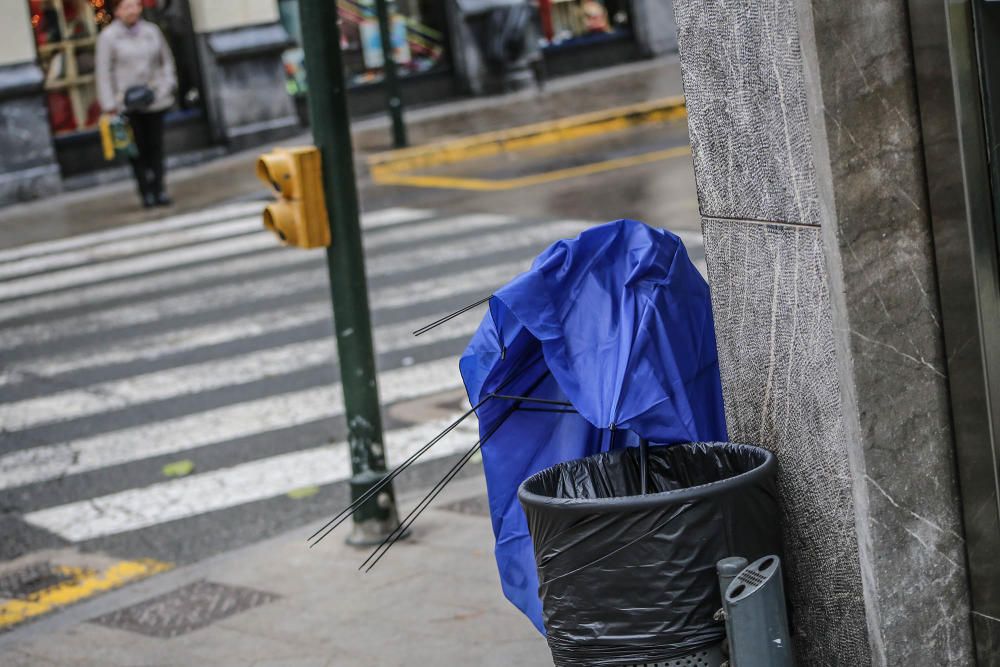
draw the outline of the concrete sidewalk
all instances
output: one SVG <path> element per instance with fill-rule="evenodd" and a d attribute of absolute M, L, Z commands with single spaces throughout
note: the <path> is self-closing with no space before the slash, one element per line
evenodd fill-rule
<path fill-rule="evenodd" d="M 552 664 L 545 641 L 501 593 L 492 552 L 493 537 L 485 507 L 485 486 L 481 475 L 452 483 L 417 521 L 410 538 L 397 544 L 369 575 L 357 571 L 369 551 L 345 546 L 346 525 L 312 550 L 305 541 L 317 526 L 299 529 L 255 545 L 156 576 L 0 635 L 0 662 L 7 667 L 69 665 L 84 667 L 221 666 L 344 667 L 424 665 L 541 666 Z M 404 512 L 421 499 L 421 493 L 400 500 Z"/>
<path fill-rule="evenodd" d="M 200 210 L 217 204 L 268 197 L 267 191 L 253 173 L 257 156 L 273 147 L 269 145 L 218 157 L 200 164 L 172 169 L 167 178 L 175 205 L 167 209 L 141 209 L 131 179 L 124 170 L 104 172 L 91 187 L 24 204 L 0 208 L 0 248 L 53 239 Z M 411 144 L 417 146 L 431 142 L 506 129 L 583 113 L 594 112 L 682 94 L 680 69 L 674 56 L 616 66 L 552 80 L 543 91 L 530 90 L 508 95 L 468 99 L 409 111 L 406 117 Z M 368 211 L 394 204 L 379 200 L 393 195 L 371 183 L 364 165 L 366 156 L 389 149 L 388 118 L 380 116 L 352 123 L 361 197 Z M 311 135 L 307 133 L 281 141 L 281 145 L 311 144 Z"/>

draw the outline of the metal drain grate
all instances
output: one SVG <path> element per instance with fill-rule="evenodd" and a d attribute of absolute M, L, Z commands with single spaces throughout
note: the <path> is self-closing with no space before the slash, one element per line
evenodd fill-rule
<path fill-rule="evenodd" d="M 55 567 L 49 562 L 40 562 L 31 564 L 8 573 L 0 577 L 0 597 L 5 598 L 25 599 L 43 590 L 67 581 L 73 580 L 77 575 L 64 568 Z"/>
<path fill-rule="evenodd" d="M 91 620 L 93 623 L 159 638 L 171 638 L 203 628 L 215 622 L 252 608 L 279 599 L 277 595 L 252 589 L 225 585 L 200 580 L 170 592 Z"/>

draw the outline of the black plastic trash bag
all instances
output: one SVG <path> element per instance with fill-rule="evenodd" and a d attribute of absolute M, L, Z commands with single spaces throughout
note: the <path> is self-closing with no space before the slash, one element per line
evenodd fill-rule
<path fill-rule="evenodd" d="M 547 638 L 556 666 L 598 666 L 658 662 L 719 643 L 724 637 L 724 624 L 712 618 L 722 604 L 714 565 L 726 556 L 742 556 L 752 561 L 767 554 L 781 554 L 779 516 L 775 485 L 776 459 L 767 450 L 746 445 L 699 443 L 649 447 L 648 495 L 640 495 L 639 448 L 629 447 L 559 464 L 526 479 L 519 490 L 535 552 Z"/>

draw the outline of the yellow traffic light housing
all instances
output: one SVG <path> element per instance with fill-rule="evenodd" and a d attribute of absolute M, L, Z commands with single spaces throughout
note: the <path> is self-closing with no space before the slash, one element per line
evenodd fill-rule
<path fill-rule="evenodd" d="M 263 213 L 263 224 L 285 244 L 305 248 L 329 247 L 331 240 L 323 185 L 321 156 L 317 147 L 275 148 L 272 152 L 261 155 L 257 162 L 256 171 L 257 177 L 275 189 L 278 200 L 266 206 Z"/>

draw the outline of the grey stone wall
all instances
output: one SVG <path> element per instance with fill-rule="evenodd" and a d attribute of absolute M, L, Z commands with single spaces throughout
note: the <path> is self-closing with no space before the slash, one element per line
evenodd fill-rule
<path fill-rule="evenodd" d="M 716 324 L 730 439 L 763 446 L 775 452 L 779 461 L 788 580 L 799 656 L 806 665 L 861 665 L 870 662 L 851 484 L 833 343 L 831 311 L 823 262 L 818 199 L 797 24 L 790 0 L 730 3 L 722 0 L 675 0 L 680 54 Z"/>
<path fill-rule="evenodd" d="M 59 167 L 56 161 L 42 86 L 43 74 L 35 63 L 0 66 L 0 205 L 42 197 L 60 192 L 62 188 Z"/>
<path fill-rule="evenodd" d="M 816 17 L 810 0 L 674 0 L 691 138 L 731 439 L 769 447 L 779 458 L 788 579 L 799 658 L 803 665 L 971 665 L 964 564 L 954 477 L 944 367 L 925 195 L 903 0 L 817 4 Z"/>
<path fill-rule="evenodd" d="M 290 39 L 282 26 L 276 23 L 257 26 L 250 26 L 198 35 L 201 65 L 206 83 L 207 105 L 215 138 L 233 148 L 255 145 L 294 134 L 301 129 L 293 101 L 286 91 L 284 70 L 281 60 L 281 52 L 290 45 Z"/>

